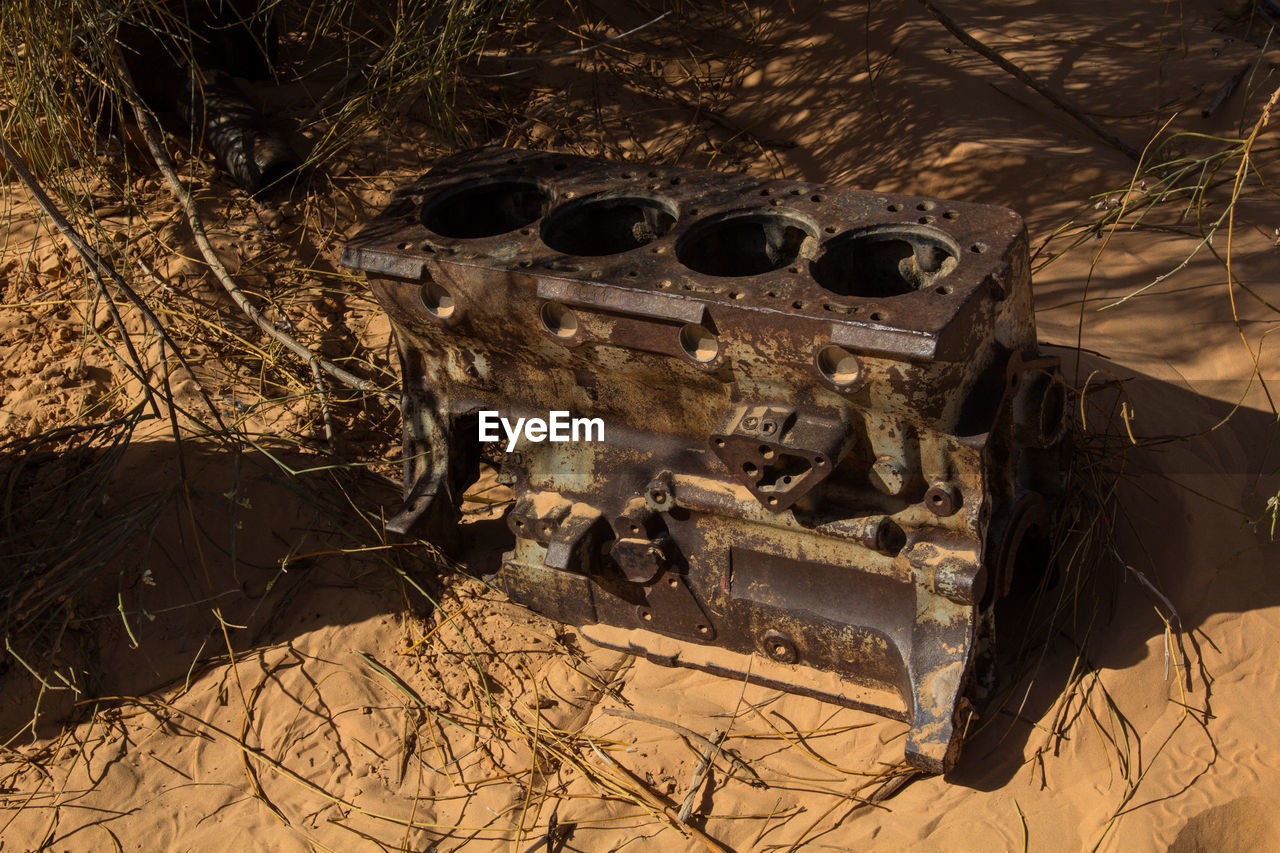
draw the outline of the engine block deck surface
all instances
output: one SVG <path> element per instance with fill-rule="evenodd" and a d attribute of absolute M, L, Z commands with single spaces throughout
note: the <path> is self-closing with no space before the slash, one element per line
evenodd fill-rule
<path fill-rule="evenodd" d="M 456 526 L 462 490 L 474 479 L 493 412 L 512 423 L 566 412 L 582 430 L 563 442 L 527 429 L 511 442 L 500 429 L 501 477 L 516 493 L 507 521 L 516 538 L 495 579 L 513 600 L 580 629 L 590 640 L 670 665 L 691 666 L 875 711 L 908 722 L 907 759 L 938 773 L 952 766 L 970 709 L 965 697 L 985 666 L 978 648 L 991 638 L 995 603 L 1016 577 L 1043 568 L 1047 503 L 1055 488 L 1065 400 L 1055 361 L 1037 354 L 1024 229 L 1018 215 L 1006 209 L 809 184 L 504 149 L 487 149 L 451 157 L 404 191 L 343 250 L 344 264 L 364 271 L 395 329 L 402 357 L 406 504 L 388 528 L 443 539 Z"/>

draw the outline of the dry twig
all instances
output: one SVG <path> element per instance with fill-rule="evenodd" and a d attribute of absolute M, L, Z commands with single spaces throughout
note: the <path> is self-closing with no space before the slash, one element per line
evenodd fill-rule
<path fill-rule="evenodd" d="M 719 744 L 724 740 L 724 734 L 718 729 L 714 729 L 709 739 L 713 745 L 705 748 L 696 766 L 685 798 L 678 812 L 678 816 L 681 821 L 686 822 L 690 819 L 697 796 L 701 789 L 710 768 L 712 756 L 719 751 Z"/>
<path fill-rule="evenodd" d="M 350 388 L 375 393 L 383 392 L 377 386 L 318 356 L 292 336 L 276 327 L 261 314 L 235 282 L 211 244 L 193 199 L 179 179 L 171 159 L 161 143 L 159 128 L 150 112 L 143 104 L 122 57 L 116 52 L 117 70 L 126 88 L 129 101 L 143 137 L 150 152 L 173 194 L 182 207 L 196 243 L 206 263 L 223 288 L 246 316 L 271 338 L 310 364 L 314 364 Z"/>

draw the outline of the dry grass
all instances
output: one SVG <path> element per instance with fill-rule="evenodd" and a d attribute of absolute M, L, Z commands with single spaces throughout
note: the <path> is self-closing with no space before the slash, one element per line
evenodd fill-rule
<path fill-rule="evenodd" d="M 1100 372 L 1088 373 L 1077 393 L 1079 419 L 1058 551 L 1067 584 L 1055 595 L 1036 603 L 1050 614 L 1047 626 L 1066 624 L 1079 653 L 1037 753 L 1033 772 L 1047 785 L 1043 759 L 1083 729 L 1109 746 L 1114 780 L 1122 785 L 1113 815 L 1099 830 L 1093 849 L 1101 848 L 1121 816 L 1145 805 L 1183 793 L 1214 766 L 1219 754 L 1210 727 L 1213 678 L 1199 649 L 1212 640 L 1197 629 L 1187 627 L 1158 582 L 1130 564 L 1112 544 L 1120 526 L 1137 529 L 1117 495 L 1130 480 L 1128 458 L 1154 448 L 1194 445 L 1243 415 L 1244 395 L 1256 387 L 1274 419 L 1280 412 L 1261 366 L 1266 331 L 1242 318 L 1241 300 L 1252 303 L 1265 317 L 1280 310 L 1233 272 L 1233 251 L 1243 229 L 1258 227 L 1244 207 L 1277 198 L 1275 145 L 1263 144 L 1280 91 L 1252 87 L 1244 101 L 1239 136 L 1219 137 L 1189 132 L 1168 132 L 1172 117 L 1147 145 L 1141 162 L 1128 183 L 1094 197 L 1090 205 L 1047 237 L 1032 257 L 1037 271 L 1043 271 L 1068 253 L 1087 252 L 1093 258 L 1081 303 L 1081 330 L 1088 321 L 1090 286 L 1106 264 L 1113 239 L 1127 232 L 1187 238 L 1193 245 L 1184 260 L 1169 269 L 1153 272 L 1150 282 L 1092 308 L 1119 312 L 1132 300 L 1158 291 L 1202 255 L 1212 257 L 1222 272 L 1223 298 L 1253 369 L 1236 404 L 1215 424 L 1196 433 L 1134 437 L 1134 405 L 1126 398 L 1124 378 Z M 1120 584 L 1138 584 L 1164 627 L 1165 672 L 1181 715 L 1157 740 L 1146 739 L 1127 718 L 1088 654 L 1097 627 L 1107 623 Z M 1143 800 L 1144 782 L 1168 768 L 1165 752 L 1186 727 L 1205 740 L 1204 756 L 1195 767 L 1178 773 L 1175 791 Z M 1240 523 L 1268 530 L 1274 541 L 1279 495 L 1267 499 L 1264 514 L 1253 518 L 1240 511 Z M 1247 472 L 1257 479 L 1274 475 L 1272 469 Z"/>
<path fill-rule="evenodd" d="M 6 827 L 34 812 L 48 816 L 47 844 L 80 795 L 67 787 L 101 741 L 142 713 L 192 736 L 226 741 L 242 753 L 246 790 L 285 823 L 297 823 L 266 792 L 281 777 L 382 827 L 383 843 L 407 842 L 411 830 L 459 841 L 535 837 L 554 820 L 555 796 L 579 777 L 597 798 L 630 805 L 639 821 L 656 820 L 720 850 L 614 756 L 621 744 L 557 727 L 489 692 L 494 655 L 463 610 L 448 611 L 425 542 L 408 549 L 385 541 L 374 507 L 387 502 L 385 482 L 397 472 L 397 414 L 382 394 L 354 393 L 326 382 L 278 342 L 267 340 L 213 289 L 189 226 L 204 227 L 238 288 L 267 320 L 314 351 L 381 386 L 393 384 L 392 352 L 362 282 L 329 265 L 343 232 L 421 165 L 409 161 L 375 175 L 349 166 L 377 150 L 388 126 L 431 126 L 421 156 L 478 139 L 510 120 L 503 137 L 513 139 L 534 128 L 525 111 L 562 128 L 580 130 L 581 116 L 542 103 L 543 94 L 496 84 L 484 74 L 529 26 L 551 26 L 517 4 L 425 4 L 384 13 L 346 4 L 293 4 L 296 33 L 280 71 L 305 82 L 315 100 L 292 116 L 310 145 L 306 166 L 318 171 L 292 202 L 280 207 L 241 196 L 209 169 L 188 138 L 162 140 L 176 167 L 177 199 L 158 182 L 128 121 L 129 87 L 106 48 L 121 20 L 115 3 L 72 1 L 33 7 L 6 6 L 0 16 L 6 87 L 1 129 L 101 264 L 74 255 L 11 182 L 3 200 L 12 221 L 31 221 L 24 240 L 11 228 L 0 264 L 11 273 L 6 310 L 33 310 L 86 336 L 66 347 L 81 372 L 101 369 L 116 378 L 88 404 L 25 424 L 30 435 L 6 443 L 5 549 L 13 561 L 3 584 L 6 651 L 37 685 L 35 714 L 24 731 L 33 746 L 4 751 Z M 437 620 L 408 644 L 408 660 L 425 661 L 453 653 L 463 695 L 432 706 L 371 648 L 354 654 L 349 670 L 383 686 L 402 718 L 406 757 L 420 774 L 433 754 L 529 756 L 513 765 L 490 759 L 476 768 L 492 781 L 468 781 L 458 767 L 444 771 L 468 793 L 498 782 L 527 791 L 515 831 L 492 814 L 479 824 L 434 824 L 406 816 L 376 813 L 328 791 L 252 740 L 263 683 L 242 682 L 244 663 L 263 652 L 232 640 L 228 592 L 216 566 L 248 560 L 235 532 L 202 521 L 201 483 L 185 473 L 210 440 L 236 462 L 229 499 L 233 519 L 253 478 L 284 476 L 294 501 L 318 520 L 271 572 L 266 589 L 287 588 L 289 570 L 334 556 L 363 566 L 354 583 L 394 589 L 405 613 Z M 575 26 L 559 33 L 567 56 L 531 57 L 534 63 L 587 64 L 594 74 L 627 77 L 667 123 L 673 110 L 694 114 L 745 66 L 745 50 L 723 57 L 692 49 L 700 30 L 672 27 L 657 10 L 613 41 L 607 24 L 575 9 Z M 148 625 L 165 612 L 145 600 L 161 564 L 179 567 L 176 581 L 192 591 L 176 608 L 200 616 L 208 631 L 177 684 L 140 697 L 105 695 L 96 682 L 93 637 L 108 618 L 132 646 L 146 646 Z M 154 440 L 166 420 L 182 474 L 176 482 L 122 507 L 116 471 L 137 431 Z M 182 704 L 201 674 L 219 666 L 232 668 L 241 718 L 225 726 Z M 191 36 L 163 3 L 132 6 L 130 22 L 168 32 L 180 46 Z M 179 553 L 160 555 L 138 545 L 176 530 Z M 69 695 L 77 712 L 41 712 L 49 692 Z M 670 62 L 645 51 L 677 55 L 686 91 L 672 85 Z M 159 322 L 149 324 L 128 302 L 133 294 Z M 180 200 L 187 191 L 197 220 L 184 222 Z M 39 267 L 49 254 L 62 258 L 54 276 Z M 595 136 L 603 140 L 610 117 L 597 111 Z M 297 555 L 306 536 L 330 545 Z M 641 152 L 644 156 L 677 159 L 682 150 Z M 50 740 L 47 725 L 62 716 L 66 726 Z M 250 455 L 271 465 L 248 474 Z M 578 653 L 559 643 L 557 654 L 577 661 Z M 120 277 L 101 286 L 94 279 L 108 271 Z M 536 685 L 528 670 L 507 675 Z M 260 604 L 238 619 L 260 618 Z M 120 318 L 103 326 L 104 309 Z M 285 608 L 279 594 L 262 599 Z M 608 692 L 607 677 L 589 674 Z"/>

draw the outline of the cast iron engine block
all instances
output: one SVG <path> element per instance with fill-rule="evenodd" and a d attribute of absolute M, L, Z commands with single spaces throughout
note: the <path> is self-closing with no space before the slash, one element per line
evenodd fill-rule
<path fill-rule="evenodd" d="M 500 477 L 516 494 L 507 521 L 516 538 L 495 579 L 513 600 L 579 629 L 589 640 L 669 665 L 689 666 L 869 710 L 909 722 L 906 758 L 923 769 L 942 773 L 954 763 L 970 707 L 965 695 L 987 664 L 978 648 L 990 634 L 995 603 L 1018 574 L 1043 570 L 1048 503 L 1056 484 L 1066 398 L 1055 361 L 1037 353 L 1025 233 L 1019 216 L 1005 209 L 800 183 L 505 149 L 489 149 L 448 158 L 403 192 L 344 249 L 343 264 L 364 271 L 393 324 L 402 357 L 406 505 L 387 525 L 391 531 L 447 538 L 481 458 L 480 413 L 495 410 L 512 422 L 559 411 L 603 425 L 603 441 L 538 441 L 524 432 L 509 452 L 502 432 Z"/>

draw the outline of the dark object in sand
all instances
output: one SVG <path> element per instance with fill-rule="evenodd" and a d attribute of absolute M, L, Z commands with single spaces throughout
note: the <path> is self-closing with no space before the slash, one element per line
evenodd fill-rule
<path fill-rule="evenodd" d="M 280 186 L 299 168 L 299 158 L 279 131 L 245 98 L 234 78 L 256 81 L 270 79 L 277 50 L 278 26 L 275 16 L 257 14 L 257 3 L 216 0 L 193 0 L 182 4 L 189 35 L 189 44 L 136 25 L 122 28 L 120 36 L 122 54 L 141 97 L 152 110 L 175 113 L 190 126 L 196 143 L 205 147 L 236 182 L 251 193 Z"/>

